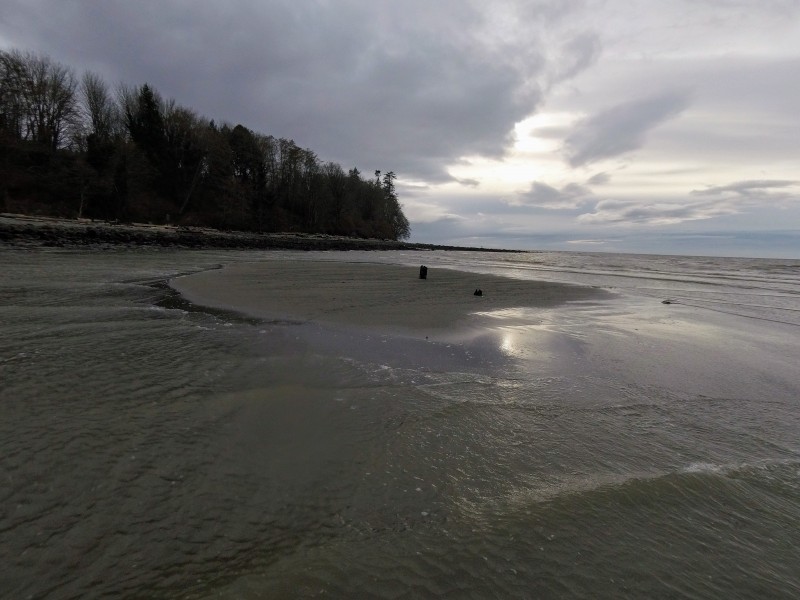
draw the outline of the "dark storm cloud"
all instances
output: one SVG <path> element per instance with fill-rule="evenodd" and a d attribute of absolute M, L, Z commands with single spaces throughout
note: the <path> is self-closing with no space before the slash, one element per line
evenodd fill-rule
<path fill-rule="evenodd" d="M 596 62 L 600 55 L 602 47 L 599 36 L 591 32 L 584 32 L 568 40 L 562 47 L 560 60 L 558 60 L 558 69 L 554 71 L 552 78 L 553 83 L 570 79 L 591 66 Z"/>
<path fill-rule="evenodd" d="M 518 195 L 511 204 L 531 206 L 550 209 L 574 209 L 584 204 L 592 198 L 591 190 L 579 184 L 573 183 L 568 184 L 559 189 L 542 182 L 533 182 L 529 191 Z"/>
<path fill-rule="evenodd" d="M 575 3 L 539 3 L 527 38 L 496 36 L 486 23 L 493 11 L 480 2 L 427 2 L 412 0 L 403 3 L 311 0 L 238 1 L 223 3 L 199 2 L 55 2 L 51 0 L 7 0 L 3 9 L 6 26 L 0 25 L 0 37 L 16 47 L 45 53 L 68 65 L 101 73 L 109 82 L 151 83 L 163 94 L 214 119 L 243 124 L 262 133 L 291 138 L 325 158 L 366 171 L 390 169 L 405 177 L 434 181 L 449 179 L 444 169 L 460 156 L 475 154 L 498 157 L 505 152 L 514 123 L 533 112 L 541 100 L 541 86 L 553 78 L 569 78 L 593 62 L 599 51 L 599 39 L 588 33 L 569 38 L 562 48 L 563 65 L 547 66 L 547 53 L 535 29 L 544 27 L 548 19 L 562 19 Z"/>
<path fill-rule="evenodd" d="M 738 207 L 732 203 L 716 201 L 691 202 L 661 202 L 614 200 L 600 200 L 592 212 L 583 214 L 578 217 L 578 222 L 602 224 L 614 224 L 667 225 L 734 214 L 740 212 Z"/>
<path fill-rule="evenodd" d="M 569 164 L 574 167 L 617 156 L 640 148 L 645 142 L 648 132 L 662 123 L 679 115 L 689 104 L 688 94 L 679 92 L 670 92 L 639 100 L 622 103 L 601 112 L 579 123 L 565 141 L 565 148 Z"/>
<path fill-rule="evenodd" d="M 588 179 L 586 183 L 589 185 L 606 185 L 611 181 L 611 177 L 608 173 L 604 172 L 599 172 L 594 175 Z"/>
<path fill-rule="evenodd" d="M 746 180 L 692 191 L 684 198 L 674 198 L 664 201 L 604 199 L 596 204 L 593 211 L 579 216 L 578 220 L 585 223 L 663 225 L 702 220 L 737 214 L 754 214 L 766 207 L 790 207 L 800 204 L 800 182 L 789 180 Z"/>
<path fill-rule="evenodd" d="M 568 136 L 571 130 L 568 126 L 537 126 L 530 131 L 529 135 L 536 138 L 561 141 Z"/>
<path fill-rule="evenodd" d="M 763 196 L 764 194 L 776 189 L 783 189 L 797 186 L 799 182 L 790 180 L 745 180 L 726 185 L 709 187 L 705 189 L 692 191 L 693 195 L 707 196 L 722 195 L 733 193 L 743 197 Z"/>
<path fill-rule="evenodd" d="M 464 186 L 471 187 L 479 187 L 480 185 L 480 181 L 476 179 L 468 178 L 464 179 L 456 179 L 456 181 L 460 184 Z"/>

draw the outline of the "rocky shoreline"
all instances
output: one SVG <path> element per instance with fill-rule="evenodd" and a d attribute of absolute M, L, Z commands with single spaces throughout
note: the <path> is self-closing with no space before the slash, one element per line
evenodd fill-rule
<path fill-rule="evenodd" d="M 76 220 L 2 213 L 0 217 L 0 243 L 20 247 L 40 246 L 47 247 L 121 246 L 126 247 L 172 247 L 206 249 L 279 249 L 302 250 L 439 250 L 478 251 L 509 251 L 505 250 L 399 242 L 392 240 L 365 239 L 317 234 L 293 233 L 257 233 L 237 231 L 222 231 L 211 228 L 107 222 L 84 219 Z"/>

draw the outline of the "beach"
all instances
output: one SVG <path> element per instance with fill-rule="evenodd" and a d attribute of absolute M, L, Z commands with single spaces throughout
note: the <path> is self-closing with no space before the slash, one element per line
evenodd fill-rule
<path fill-rule="evenodd" d="M 241 312 L 262 319 L 285 319 L 344 325 L 417 335 L 441 334 L 461 328 L 477 327 L 482 313 L 518 307 L 549 308 L 568 302 L 608 296 L 606 291 L 590 287 L 524 280 L 446 269 L 428 269 L 426 279 L 419 279 L 419 268 L 399 265 L 358 262 L 294 260 L 269 261 L 241 263 L 170 280 L 170 285 L 187 299 L 196 304 Z"/>
<path fill-rule="evenodd" d="M 153 247 L 69 248 L 3 247 L 0 318 L 0 479 L 5 483 L 0 528 L 4 532 L 2 589 L 12 597 L 223 598 L 325 597 L 602 598 L 793 598 L 800 594 L 798 521 L 800 398 L 797 370 L 800 284 L 797 261 L 557 253 L 228 251 Z M 418 279 L 420 264 L 428 266 L 427 280 Z"/>

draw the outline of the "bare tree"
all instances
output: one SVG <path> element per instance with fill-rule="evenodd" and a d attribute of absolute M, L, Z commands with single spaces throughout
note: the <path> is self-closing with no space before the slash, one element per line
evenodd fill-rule
<path fill-rule="evenodd" d="M 91 134 L 104 141 L 110 140 L 118 133 L 120 126 L 120 116 L 118 107 L 105 82 L 100 76 L 92 72 L 85 72 L 82 78 L 80 88 L 83 114 Z"/>
<path fill-rule="evenodd" d="M 26 69 L 23 55 L 19 52 L 15 51 L 0 51 L 0 130 L 11 139 L 18 141 L 24 139 L 26 135 L 26 105 L 24 97 L 26 85 Z"/>
<path fill-rule="evenodd" d="M 23 99 L 26 121 L 26 137 L 47 147 L 54 152 L 68 139 L 67 134 L 70 128 L 76 125 L 78 116 L 78 107 L 76 99 L 77 80 L 72 69 L 53 61 L 48 57 L 29 53 L 21 54 L 24 71 Z"/>
<path fill-rule="evenodd" d="M 134 113 L 137 100 L 138 92 L 137 88 L 124 83 L 125 82 L 120 82 L 115 89 L 115 92 L 118 106 L 123 119 L 125 118 L 128 113 Z"/>

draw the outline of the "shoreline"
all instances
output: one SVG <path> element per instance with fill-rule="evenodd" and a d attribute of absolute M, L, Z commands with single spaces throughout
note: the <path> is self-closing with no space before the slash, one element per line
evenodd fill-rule
<path fill-rule="evenodd" d="M 283 232 L 279 233 L 260 233 L 240 231 L 226 231 L 203 227 L 143 224 L 139 223 L 115 223 L 85 219 L 81 220 L 5 213 L 0 213 L 0 242 L 19 247 L 64 247 L 68 248 L 92 246 L 133 247 L 171 247 L 200 249 L 301 250 L 412 250 L 416 251 L 439 250 L 525 253 L 520 250 L 468 247 L 403 242 L 393 240 L 367 239 L 319 234 Z"/>
<path fill-rule="evenodd" d="M 225 265 L 221 268 L 173 278 L 166 283 L 192 304 L 230 311 L 265 320 L 286 319 L 305 322 L 351 326 L 415 335 L 450 333 L 473 321 L 489 318 L 485 313 L 518 308 L 550 308 L 574 301 L 597 300 L 608 298 L 608 292 L 601 289 L 568 284 L 516 279 L 430 266 L 427 280 L 418 279 L 418 268 L 397 265 L 318 260 L 293 260 L 279 259 Z M 484 295 L 474 296 L 475 289 L 481 289 Z"/>

